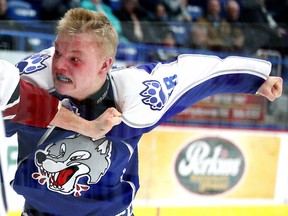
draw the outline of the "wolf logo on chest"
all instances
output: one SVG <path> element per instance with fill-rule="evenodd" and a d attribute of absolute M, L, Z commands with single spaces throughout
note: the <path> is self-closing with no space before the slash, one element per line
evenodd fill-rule
<path fill-rule="evenodd" d="M 111 142 L 105 138 L 94 141 L 90 138 L 81 135 L 73 138 L 68 138 L 49 145 L 43 150 L 38 150 L 35 154 L 34 160 L 39 172 L 32 173 L 32 177 L 37 180 L 39 184 L 44 185 L 45 183 L 49 190 L 63 194 L 70 194 L 74 193 L 74 196 L 81 196 L 81 192 L 89 190 L 89 184 L 96 184 L 106 172 L 110 165 L 111 150 L 112 148 Z M 86 185 L 80 184 L 79 180 L 84 177 L 88 178 Z"/>

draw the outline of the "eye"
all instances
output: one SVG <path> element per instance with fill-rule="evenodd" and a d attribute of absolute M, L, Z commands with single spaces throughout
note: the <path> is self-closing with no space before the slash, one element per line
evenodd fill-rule
<path fill-rule="evenodd" d="M 81 151 L 79 152 L 75 153 L 71 155 L 70 160 L 70 162 L 74 162 L 80 160 L 85 160 L 89 158 L 90 158 L 91 154 L 89 152 L 85 151 Z"/>
<path fill-rule="evenodd" d="M 56 51 L 55 49 L 54 56 L 58 58 L 62 56 L 61 55 L 59 51 L 57 49 Z"/>
<path fill-rule="evenodd" d="M 59 152 L 59 156 L 63 157 L 65 155 L 66 149 L 66 145 L 63 143 L 60 148 Z"/>
<path fill-rule="evenodd" d="M 81 156 L 74 156 L 69 159 L 72 161 L 74 161 L 79 160 L 83 157 Z"/>
<path fill-rule="evenodd" d="M 79 62 L 80 60 L 80 59 L 76 57 L 72 57 L 71 60 L 71 61 L 75 62 Z"/>

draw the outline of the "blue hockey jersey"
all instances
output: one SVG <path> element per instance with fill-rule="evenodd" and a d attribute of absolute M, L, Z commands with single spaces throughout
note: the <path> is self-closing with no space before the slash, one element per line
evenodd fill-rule
<path fill-rule="evenodd" d="M 51 71 L 51 64 L 54 48 L 51 48 L 23 59 L 17 66 L 20 70 L 22 78 L 47 90 L 61 101 L 65 106 L 86 119 L 95 119 L 109 107 L 114 106 L 123 114 L 123 120 L 121 124 L 114 127 L 105 137 L 95 140 L 76 133 L 58 128 L 39 128 L 5 121 L 7 136 L 17 133 L 19 146 L 18 167 L 12 184 L 15 191 L 25 197 L 25 208 L 29 214 L 29 209 L 49 215 L 91 215 L 101 216 L 124 215 L 132 215 L 132 202 L 139 188 L 138 165 L 138 143 L 142 135 L 150 131 L 166 120 L 205 97 L 220 93 L 237 93 L 254 94 L 269 75 L 272 66 L 268 61 L 241 57 L 230 57 L 223 59 L 213 56 L 183 54 L 168 62 L 155 62 L 127 68 L 114 68 L 109 72 L 106 82 L 101 90 L 83 101 L 79 101 L 64 95 L 59 95 L 54 89 Z"/>

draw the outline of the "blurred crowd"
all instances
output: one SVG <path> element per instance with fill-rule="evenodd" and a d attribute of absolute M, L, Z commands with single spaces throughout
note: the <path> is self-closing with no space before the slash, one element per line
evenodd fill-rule
<path fill-rule="evenodd" d="M 288 0 L 195 0 L 137 0 L 0 0 L 0 20 L 21 20 L 54 21 L 59 19 L 70 8 L 77 7 L 81 7 L 105 13 L 116 29 L 119 34 L 120 42 L 128 42 L 145 44 L 175 48 L 168 52 L 160 48 L 153 54 L 152 58 L 159 58 L 165 60 L 172 57 L 177 54 L 177 47 L 200 50 L 213 51 L 247 54 L 247 55 L 255 53 L 259 48 L 277 50 L 285 57 L 288 53 L 287 34 L 288 28 Z"/>

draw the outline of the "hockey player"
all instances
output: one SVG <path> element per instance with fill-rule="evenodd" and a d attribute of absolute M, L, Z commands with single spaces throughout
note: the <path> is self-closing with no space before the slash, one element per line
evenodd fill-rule
<path fill-rule="evenodd" d="M 34 55 L 26 58 L 17 64 L 23 79 L 35 84 L 47 90 L 61 101 L 68 108 L 88 120 L 94 119 L 102 113 L 109 107 L 115 107 L 122 115 L 122 122 L 110 130 L 104 138 L 94 140 L 69 130 L 64 130 L 57 127 L 51 128 L 30 127 L 10 121 L 5 122 L 7 135 L 11 136 L 17 132 L 20 151 L 18 157 L 19 164 L 12 184 L 15 191 L 26 199 L 23 215 L 90 215 L 101 216 L 124 215 L 133 215 L 132 202 L 139 188 L 138 165 L 138 142 L 143 134 L 150 131 L 166 120 L 200 100 L 213 94 L 224 93 L 259 94 L 265 96 L 271 101 L 280 96 L 282 92 L 282 79 L 278 77 L 268 77 L 272 67 L 269 62 L 257 59 L 238 57 L 230 57 L 223 59 L 214 56 L 194 55 L 181 55 L 169 62 L 155 62 L 128 68 L 112 68 L 118 43 L 117 33 L 107 18 L 103 14 L 78 8 L 69 10 L 58 24 L 58 33 L 55 42 L 55 46 Z"/>
<path fill-rule="evenodd" d="M 89 121 L 84 119 L 62 106 L 61 107 L 61 102 L 51 95 L 45 90 L 40 88 L 25 81 L 19 77 L 19 70 L 12 64 L 4 60 L 0 60 L 0 110 L 3 110 L 6 119 L 23 124 L 41 127 L 48 127 L 55 126 L 74 131 L 90 137 L 97 138 L 101 137 L 107 133 L 113 126 L 119 124 L 121 121 L 121 114 L 113 107 L 109 108 L 95 120 Z M 5 192 L 5 186 L 9 185 L 4 183 L 4 177 L 3 172 L 5 169 L 1 161 L 2 155 L 0 150 L 0 190 L 1 188 L 0 204 L 1 208 L 0 215 L 5 215 L 7 210 L 7 204 Z M 2 125 L 3 124 L 2 113 L 0 113 L 0 139 L 4 144 L 5 131 Z M 7 147 L 3 145 L 0 149 L 4 151 Z"/>
<path fill-rule="evenodd" d="M 47 92 L 47 91 L 29 83 L 19 77 L 19 69 L 7 61 L 3 60 L 0 60 L 0 108 L 4 112 L 5 119 L 9 119 L 12 121 L 28 125 L 42 127 L 55 126 L 74 131 L 94 138 L 103 136 L 115 125 L 121 123 L 121 114 L 114 108 L 109 108 L 97 119 L 90 121 L 85 120 L 67 109 L 61 105 L 61 102 Z M 19 96 L 21 91 L 21 97 Z"/>

